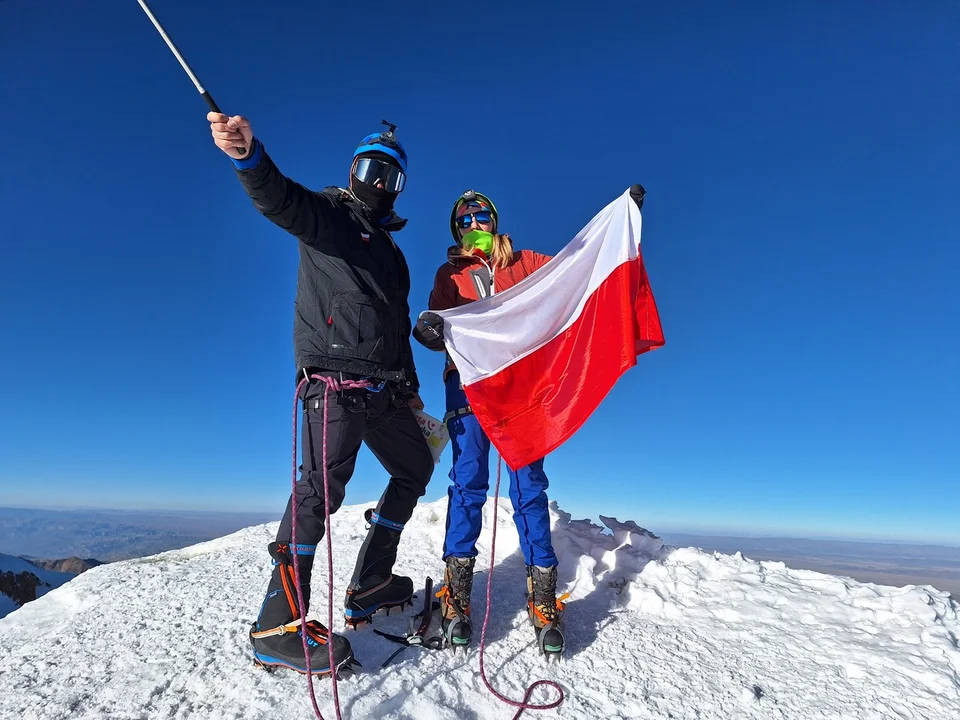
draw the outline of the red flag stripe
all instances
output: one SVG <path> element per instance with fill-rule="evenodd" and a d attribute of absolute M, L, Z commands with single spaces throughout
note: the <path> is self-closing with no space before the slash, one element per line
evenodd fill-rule
<path fill-rule="evenodd" d="M 642 256 L 617 266 L 590 296 L 573 324 L 540 348 L 493 374 L 464 386 L 466 395 L 479 421 L 507 464 L 515 470 L 544 456 L 569 439 L 599 405 L 625 371 L 634 366 L 638 355 L 665 344 L 659 316 L 642 261 Z"/>

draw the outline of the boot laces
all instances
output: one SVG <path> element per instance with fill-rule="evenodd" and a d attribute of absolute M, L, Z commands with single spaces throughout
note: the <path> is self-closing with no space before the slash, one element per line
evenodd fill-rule
<path fill-rule="evenodd" d="M 472 589 L 473 571 L 473 558 L 465 559 L 451 558 L 447 563 L 445 573 L 445 583 L 436 596 L 446 600 L 452 607 L 457 614 L 468 614 Z"/>
<path fill-rule="evenodd" d="M 532 611 L 538 620 L 545 624 L 553 622 L 561 615 L 564 608 L 564 600 L 569 596 L 565 592 L 559 599 L 556 595 L 557 571 L 554 567 L 548 569 L 532 568 L 529 575 L 531 590 L 530 605 Z"/>
<path fill-rule="evenodd" d="M 319 645 L 326 645 L 328 630 L 323 624 L 315 620 L 310 620 L 306 622 L 307 638 L 308 645 L 312 647 Z"/>

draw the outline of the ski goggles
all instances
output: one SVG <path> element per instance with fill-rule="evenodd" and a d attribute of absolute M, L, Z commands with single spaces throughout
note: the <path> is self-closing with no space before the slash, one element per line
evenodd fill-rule
<path fill-rule="evenodd" d="M 491 211 L 483 210 L 461 216 L 456 219 L 457 226 L 462 229 L 466 229 L 470 227 L 474 218 L 478 224 L 488 224 L 492 222 L 492 215 Z"/>
<path fill-rule="evenodd" d="M 405 174 L 399 167 L 375 158 L 361 157 L 355 162 L 354 176 L 363 183 L 373 186 L 382 185 L 387 192 L 398 193 L 402 191 L 405 185 Z"/>

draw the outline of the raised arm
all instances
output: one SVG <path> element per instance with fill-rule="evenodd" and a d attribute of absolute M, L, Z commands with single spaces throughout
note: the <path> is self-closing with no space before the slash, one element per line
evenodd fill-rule
<path fill-rule="evenodd" d="M 261 141 L 254 136 L 251 125 L 245 117 L 210 112 L 207 116 L 215 144 L 233 160 L 240 181 L 257 210 L 275 224 L 309 245 L 323 246 L 332 242 L 332 204 L 326 197 L 310 190 L 283 175 L 266 152 Z M 247 147 L 247 153 L 241 158 L 237 147 Z"/>

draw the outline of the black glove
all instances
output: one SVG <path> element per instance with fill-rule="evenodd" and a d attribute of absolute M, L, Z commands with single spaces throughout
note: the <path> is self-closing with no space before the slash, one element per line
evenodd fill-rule
<path fill-rule="evenodd" d="M 641 184 L 633 184 L 629 190 L 631 199 L 638 205 L 638 209 L 642 209 L 645 194 L 645 190 Z"/>
<path fill-rule="evenodd" d="M 413 334 L 414 338 L 428 349 L 438 351 L 444 350 L 444 334 L 443 330 L 444 324 L 443 319 L 435 313 L 430 312 L 421 313 L 413 330 Z"/>

